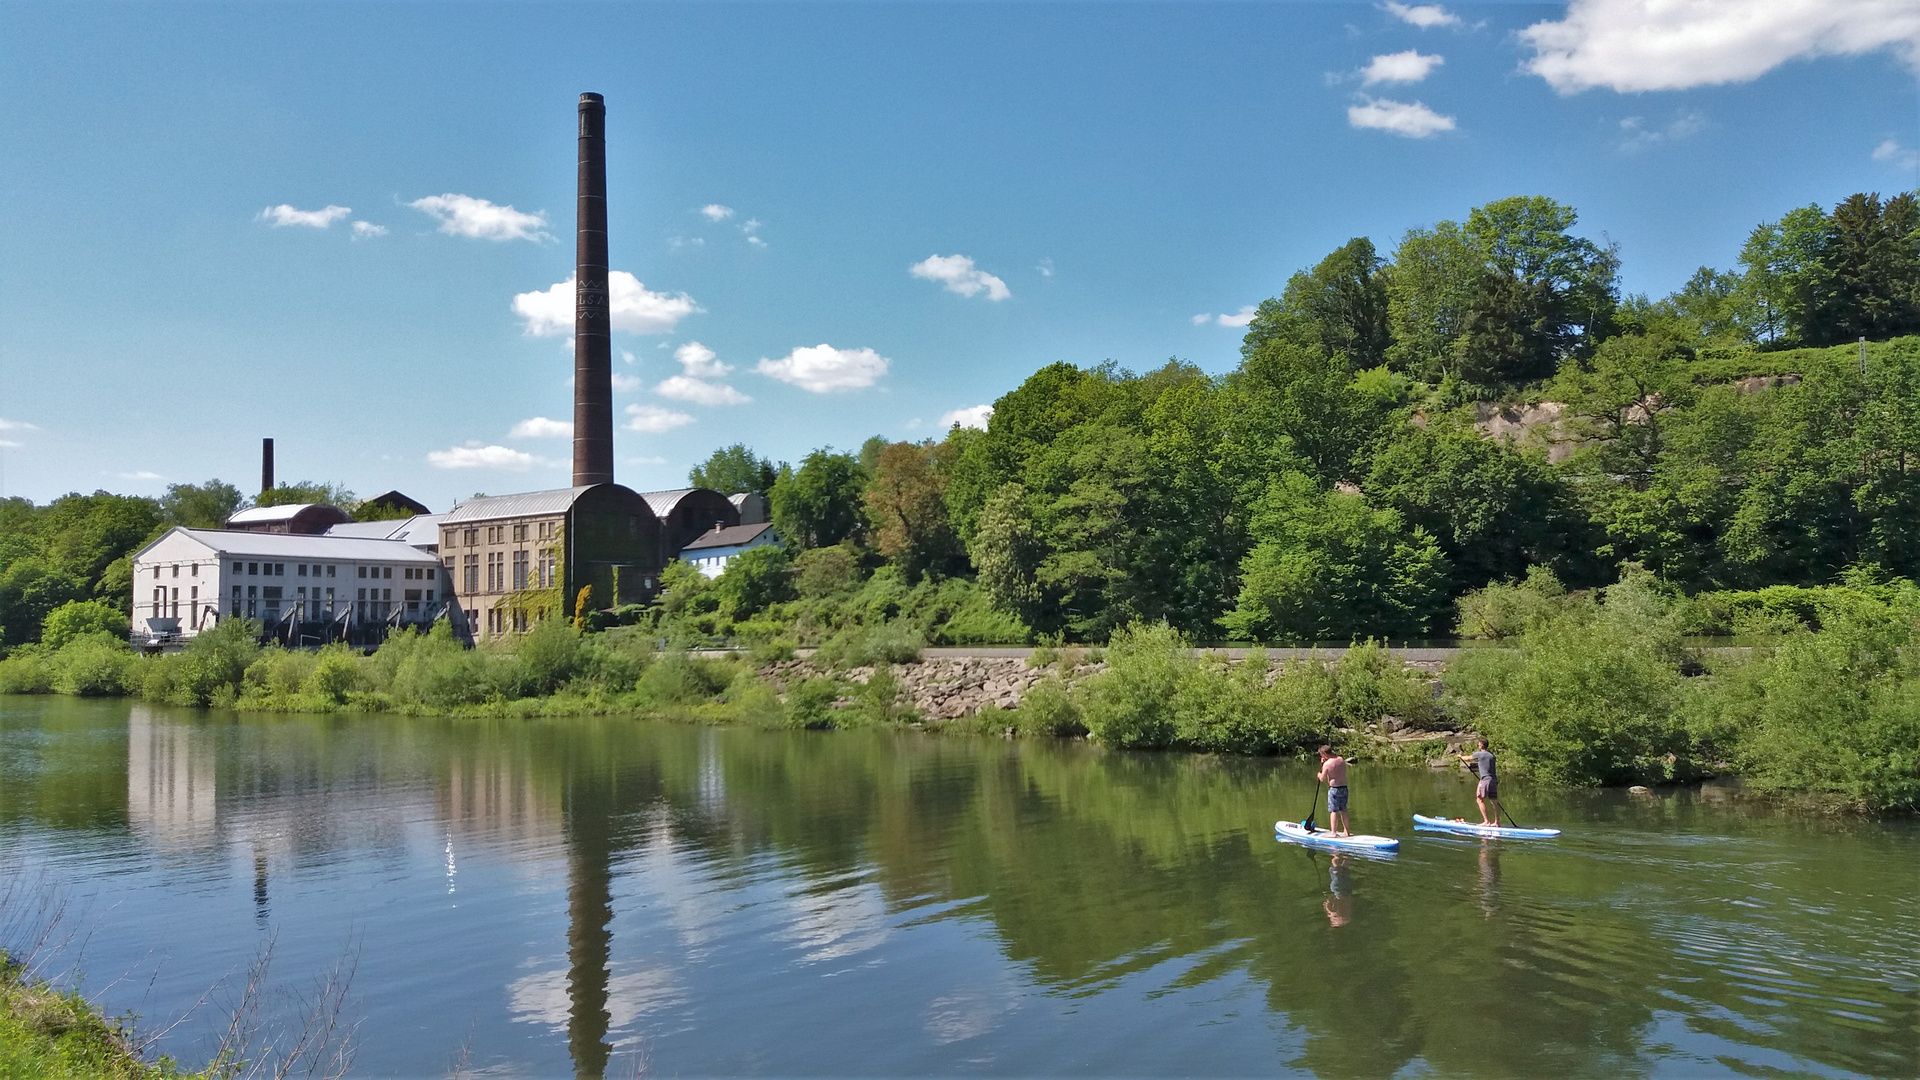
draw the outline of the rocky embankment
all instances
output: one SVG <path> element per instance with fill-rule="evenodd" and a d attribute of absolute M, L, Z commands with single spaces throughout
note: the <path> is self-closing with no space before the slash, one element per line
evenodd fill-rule
<path fill-rule="evenodd" d="M 1028 690 L 1043 679 L 1056 678 L 1071 685 L 1105 670 L 1105 662 L 1090 662 L 1071 652 L 1044 667 L 1034 667 L 1023 657 L 930 657 L 914 663 L 892 665 L 892 672 L 899 686 L 899 701 L 928 721 L 942 721 L 971 717 L 987 707 L 1014 710 Z M 1343 735 L 1368 743 L 1383 757 L 1431 757 L 1435 751 L 1449 755 L 1460 752 L 1473 740 L 1472 731 L 1413 727 L 1392 716 L 1360 729 L 1339 729 Z M 759 674 L 783 692 L 790 682 L 826 673 L 806 660 L 786 660 L 760 669 Z M 865 685 L 873 674 L 873 667 L 859 667 L 840 673 L 853 682 Z M 1434 677 L 1443 665 L 1432 662 L 1409 662 L 1408 667 Z"/>

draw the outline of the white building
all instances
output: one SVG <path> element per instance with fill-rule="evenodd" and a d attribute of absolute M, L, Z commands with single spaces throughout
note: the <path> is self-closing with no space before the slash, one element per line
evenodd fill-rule
<path fill-rule="evenodd" d="M 225 617 L 240 616 L 259 620 L 270 627 L 283 621 L 383 623 L 398 612 L 403 621 L 425 621 L 450 598 L 437 555 L 396 539 L 174 528 L 133 554 L 132 633 L 136 641 L 180 635 L 188 638 Z"/>
<path fill-rule="evenodd" d="M 709 578 L 719 578 L 733 557 L 749 549 L 777 544 L 779 539 L 768 522 L 753 524 L 714 528 L 681 548 L 680 558 L 694 565 Z"/>

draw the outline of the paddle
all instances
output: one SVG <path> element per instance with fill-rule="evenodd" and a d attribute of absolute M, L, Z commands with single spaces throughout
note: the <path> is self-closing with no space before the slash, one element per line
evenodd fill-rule
<path fill-rule="evenodd" d="M 1320 779 L 1316 778 L 1316 789 L 1307 816 L 1301 823 L 1303 828 L 1309 833 L 1316 832 L 1314 815 L 1319 804 Z"/>
<path fill-rule="evenodd" d="M 1505 816 L 1510 826 L 1517 829 L 1530 827 L 1518 825 L 1512 818 L 1510 814 L 1506 812 L 1502 801 L 1495 797 L 1496 808 L 1502 816 Z"/>

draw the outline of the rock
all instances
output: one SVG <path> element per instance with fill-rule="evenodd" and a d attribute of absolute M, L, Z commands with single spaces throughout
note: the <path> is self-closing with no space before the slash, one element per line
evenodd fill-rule
<path fill-rule="evenodd" d="M 1651 789 L 1643 785 L 1634 785 L 1629 788 L 1630 793 L 1636 795 L 1652 795 Z"/>

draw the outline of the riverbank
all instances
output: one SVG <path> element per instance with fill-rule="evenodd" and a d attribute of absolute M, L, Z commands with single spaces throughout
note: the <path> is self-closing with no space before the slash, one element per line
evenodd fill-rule
<path fill-rule="evenodd" d="M 1087 737 L 1109 747 L 1265 756 L 1307 753 L 1324 742 L 1365 760 L 1444 763 L 1475 733 L 1489 738 L 1504 773 L 1562 786 L 1661 784 L 1737 775 L 1750 792 L 1839 810 L 1908 812 L 1920 806 L 1920 658 L 1910 611 L 1866 596 L 1826 614 L 1819 629 L 1779 633 L 1741 653 L 1688 647 L 1676 605 L 1642 574 L 1591 597 L 1544 597 L 1499 647 L 1462 649 L 1448 662 L 1416 661 L 1372 643 L 1282 660 L 1257 647 L 1235 656 L 1195 648 L 1166 624 L 1138 624 L 1115 631 L 1105 648 L 1041 647 L 1024 656 L 927 656 L 912 624 L 888 623 L 836 638 L 804 660 L 775 645 L 715 656 L 670 649 L 636 626 L 585 634 L 563 620 L 546 621 L 502 644 L 466 649 L 443 624 L 427 634 L 401 632 L 370 656 L 335 645 L 311 653 L 260 647 L 243 621 L 202 632 L 182 654 L 139 658 L 105 635 L 79 637 L 54 652 L 20 650 L 0 664 L 0 691 L 137 696 L 153 702 L 288 712 L 342 711 L 492 716 L 641 715 L 696 722 L 819 729 L 889 724 L 994 736 Z"/>
<path fill-rule="evenodd" d="M 219 1074 L 183 1072 L 170 1060 L 149 1061 L 136 1047 L 128 1024 L 110 1019 L 76 992 L 64 991 L 31 976 L 23 965 L 0 952 L 0 1077 L 31 1077 L 58 1080 L 182 1080 Z"/>

